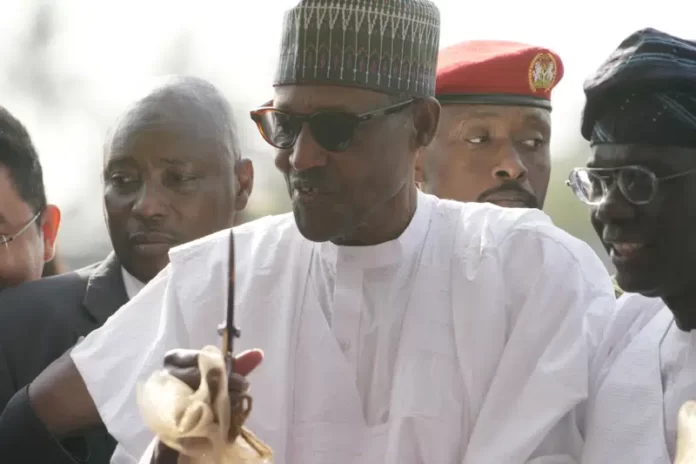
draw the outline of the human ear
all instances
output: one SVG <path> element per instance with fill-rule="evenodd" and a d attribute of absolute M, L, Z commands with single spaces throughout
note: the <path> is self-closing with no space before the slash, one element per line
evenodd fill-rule
<path fill-rule="evenodd" d="M 235 174 L 237 181 L 236 183 L 237 187 L 235 205 L 235 209 L 238 211 L 244 210 L 247 205 L 250 196 L 253 189 L 254 177 L 254 170 L 251 160 L 245 159 L 241 159 L 235 163 Z"/>
<path fill-rule="evenodd" d="M 61 214 L 60 210 L 57 206 L 49 204 L 45 208 L 41 218 L 41 225 L 42 237 L 44 244 L 44 262 L 49 262 L 54 258 L 55 252 L 55 246 L 58 232 L 61 220 Z"/>
<path fill-rule="evenodd" d="M 440 112 L 441 108 L 439 102 L 432 96 L 427 98 L 418 100 L 414 103 L 413 114 L 413 120 L 415 136 L 415 149 L 418 150 L 428 146 L 433 140 L 437 132 L 440 118 Z"/>

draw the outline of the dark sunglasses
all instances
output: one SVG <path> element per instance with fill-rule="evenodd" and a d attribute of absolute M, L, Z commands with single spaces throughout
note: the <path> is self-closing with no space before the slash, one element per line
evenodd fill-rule
<path fill-rule="evenodd" d="M 416 100 L 412 99 L 397 104 L 360 114 L 337 111 L 321 111 L 308 115 L 297 114 L 267 106 L 256 109 L 250 112 L 251 119 L 255 122 L 259 131 L 266 142 L 275 148 L 284 149 L 289 149 L 294 146 L 305 122 L 308 124 L 311 133 L 316 142 L 325 150 L 333 152 L 345 151 L 352 142 L 358 125 L 377 118 L 397 113 L 412 104 Z"/>
<path fill-rule="evenodd" d="M 611 185 L 615 184 L 626 200 L 635 205 L 645 205 L 650 203 L 656 196 L 660 182 L 696 173 L 696 170 L 690 170 L 667 176 L 659 177 L 652 171 L 642 166 L 626 166 L 618 168 L 576 168 L 572 170 L 566 183 L 572 189 L 574 194 L 584 203 L 591 206 L 597 206 L 606 200 L 609 194 Z"/>

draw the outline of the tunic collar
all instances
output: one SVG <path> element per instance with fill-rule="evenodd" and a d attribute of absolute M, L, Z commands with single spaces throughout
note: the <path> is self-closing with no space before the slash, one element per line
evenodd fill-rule
<path fill-rule="evenodd" d="M 421 248 L 427 232 L 434 204 L 438 200 L 433 196 L 418 191 L 416 211 L 411 221 L 401 236 L 391 241 L 371 246 L 338 246 L 330 242 L 317 243 L 315 246 L 323 261 L 335 268 L 337 261 L 348 263 L 356 267 L 366 269 L 393 265 L 409 258 Z"/>

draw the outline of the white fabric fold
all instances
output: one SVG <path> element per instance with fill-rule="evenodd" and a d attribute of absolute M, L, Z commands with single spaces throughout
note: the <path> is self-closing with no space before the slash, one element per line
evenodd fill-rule
<path fill-rule="evenodd" d="M 585 345 L 584 318 L 590 313 L 603 321 L 616 302 L 608 273 L 588 246 L 552 226 L 549 218 L 539 211 L 450 202 L 419 193 L 418 211 L 406 232 L 398 239 L 371 247 L 338 247 L 310 242 L 300 234 L 292 214 L 261 219 L 235 228 L 236 321 L 243 333 L 234 345 L 238 350 L 263 349 L 265 362 L 249 376 L 256 405 L 246 424 L 271 445 L 277 464 L 420 464 L 424 462 L 522 464 L 570 463 L 579 460 L 583 443 L 574 412 L 588 397 L 588 349 Z M 110 433 L 120 442 L 111 464 L 134 464 L 151 442 L 154 435 L 142 420 L 136 401 L 136 386 L 161 367 L 163 356 L 172 348 L 194 348 L 221 343 L 216 328 L 224 320 L 228 285 L 228 230 L 171 250 L 170 266 L 71 353 Z"/>
<path fill-rule="evenodd" d="M 199 352 L 198 361 L 201 378 L 200 387 L 195 391 L 164 369 L 154 372 L 138 389 L 138 404 L 144 421 L 149 428 L 154 431 L 160 441 L 180 453 L 179 464 L 264 464 L 273 462 L 270 448 L 253 435 L 250 431 L 243 427 L 240 435 L 232 442 L 227 438 L 231 422 L 230 399 L 228 394 L 224 360 L 219 349 L 212 346 L 206 346 Z M 215 385 L 209 382 L 210 374 L 215 371 L 221 381 Z M 149 462 L 149 456 L 140 461 Z"/>
<path fill-rule="evenodd" d="M 678 427 L 676 455 L 675 460 L 675 464 L 687 464 L 696 463 L 696 401 L 688 401 L 680 409 L 678 417 Z"/>

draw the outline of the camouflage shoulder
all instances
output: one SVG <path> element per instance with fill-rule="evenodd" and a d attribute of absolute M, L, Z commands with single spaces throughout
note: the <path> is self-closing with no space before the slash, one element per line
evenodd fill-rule
<path fill-rule="evenodd" d="M 615 297 L 618 299 L 620 297 L 624 294 L 624 292 L 618 284 L 615 277 L 613 275 L 612 278 L 612 282 L 615 293 Z"/>

